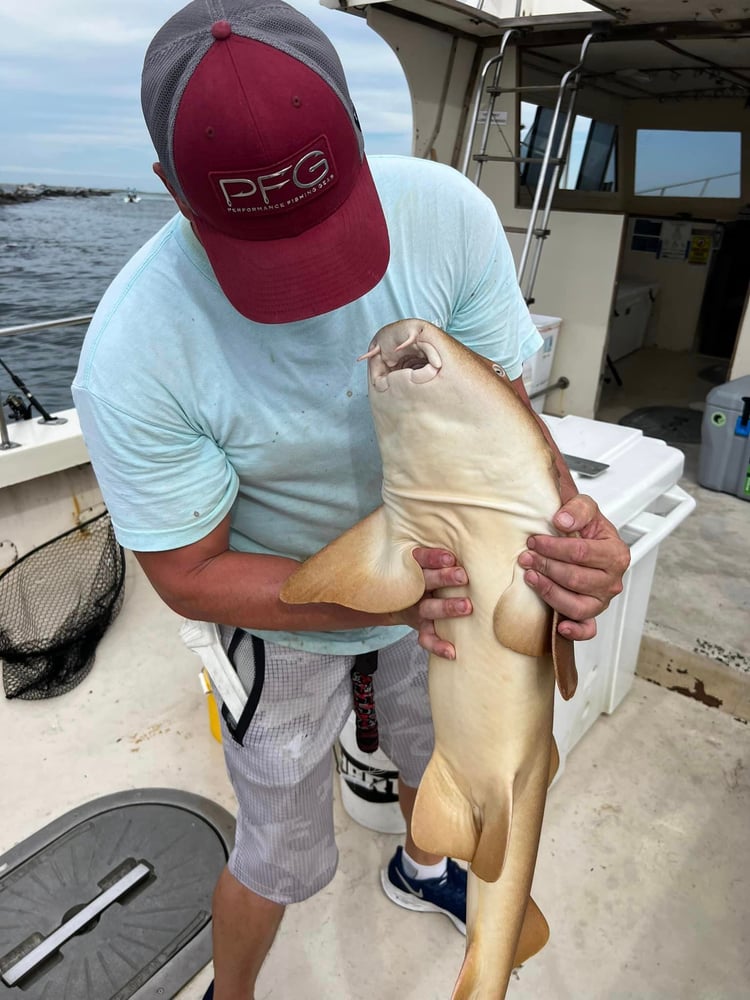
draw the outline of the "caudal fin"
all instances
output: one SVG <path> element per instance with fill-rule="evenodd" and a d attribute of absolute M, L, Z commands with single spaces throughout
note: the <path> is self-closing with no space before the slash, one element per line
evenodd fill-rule
<path fill-rule="evenodd" d="M 553 778 L 559 764 L 559 756 L 555 743 L 551 740 L 549 761 L 540 761 L 535 797 L 523 797 L 516 805 L 513 821 L 513 842 L 506 846 L 502 876 L 492 883 L 476 877 L 476 858 L 472 862 L 468 877 L 466 954 L 454 992 L 452 1000 L 504 1000 L 511 971 L 538 952 L 549 940 L 549 928 L 543 915 L 529 894 L 535 862 L 546 787 Z"/>

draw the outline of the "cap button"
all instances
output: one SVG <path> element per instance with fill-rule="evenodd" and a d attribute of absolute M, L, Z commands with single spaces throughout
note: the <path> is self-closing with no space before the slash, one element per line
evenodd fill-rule
<path fill-rule="evenodd" d="M 212 25 L 211 32 L 214 38 L 218 40 L 223 40 L 228 38 L 232 33 L 232 29 L 230 23 L 225 20 L 219 20 Z"/>

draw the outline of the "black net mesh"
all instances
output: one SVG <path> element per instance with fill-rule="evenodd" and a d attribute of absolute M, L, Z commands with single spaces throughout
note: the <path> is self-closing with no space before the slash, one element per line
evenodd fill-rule
<path fill-rule="evenodd" d="M 3 685 L 7 698 L 41 699 L 63 694 L 77 685 L 93 667 L 96 645 L 119 611 L 123 600 L 125 567 L 124 553 L 115 538 L 109 516 L 106 512 L 32 550 L 0 576 L 0 658 L 3 663 Z"/>

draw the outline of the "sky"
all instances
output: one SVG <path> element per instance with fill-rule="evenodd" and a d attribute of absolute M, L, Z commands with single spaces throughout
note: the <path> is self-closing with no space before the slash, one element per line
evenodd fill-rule
<path fill-rule="evenodd" d="M 164 190 L 150 168 L 156 157 L 140 110 L 140 76 L 144 52 L 157 29 L 184 4 L 182 0 L 0 0 L 0 183 L 34 183 L 151 191 Z M 325 9 L 315 0 L 294 0 L 293 4 L 328 33 L 342 61 L 364 133 L 367 152 L 409 153 L 411 148 L 411 107 L 404 75 L 392 50 L 361 18 Z"/>

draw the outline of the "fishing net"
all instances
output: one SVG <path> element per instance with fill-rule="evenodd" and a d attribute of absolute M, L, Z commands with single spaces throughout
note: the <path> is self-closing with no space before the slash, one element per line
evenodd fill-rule
<path fill-rule="evenodd" d="M 7 697 L 34 700 L 57 696 L 70 690 L 83 680 L 92 668 L 97 644 L 121 608 L 125 570 L 124 552 L 115 539 L 109 515 L 106 511 L 26 554 L 0 576 L 0 659 L 3 663 L 3 686 Z"/>

